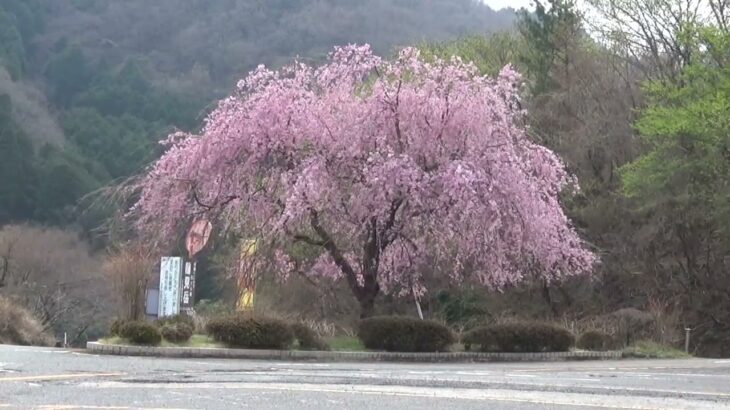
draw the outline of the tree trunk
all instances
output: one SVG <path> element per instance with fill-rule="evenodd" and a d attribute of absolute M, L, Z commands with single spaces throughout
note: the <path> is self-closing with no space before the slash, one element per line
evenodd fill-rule
<path fill-rule="evenodd" d="M 359 300 L 360 304 L 360 319 L 364 319 L 370 317 L 374 315 L 374 305 L 375 297 L 370 298 L 364 298 Z"/>
<path fill-rule="evenodd" d="M 376 297 L 379 295 L 380 287 L 374 274 L 364 273 L 364 282 L 362 286 L 358 286 L 358 288 L 353 290 L 360 304 L 361 309 L 360 316 L 361 319 L 367 318 L 373 316 Z"/>
<path fill-rule="evenodd" d="M 555 317 L 559 316 L 559 311 L 550 293 L 550 289 L 548 283 L 545 281 L 543 281 L 542 286 L 542 295 L 545 301 L 551 310 Z"/>

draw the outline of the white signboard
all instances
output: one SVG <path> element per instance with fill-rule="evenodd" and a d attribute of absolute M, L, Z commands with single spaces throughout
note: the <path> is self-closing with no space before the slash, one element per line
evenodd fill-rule
<path fill-rule="evenodd" d="M 159 296 L 158 317 L 174 316 L 180 313 L 180 295 L 181 277 L 183 262 L 182 257 L 161 257 Z"/>

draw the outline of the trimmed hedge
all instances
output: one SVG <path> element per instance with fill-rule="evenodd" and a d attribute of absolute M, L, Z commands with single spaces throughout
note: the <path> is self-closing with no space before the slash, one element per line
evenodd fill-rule
<path fill-rule="evenodd" d="M 119 327 L 118 337 L 119 336 L 128 340 L 134 344 L 141 345 L 150 345 L 152 346 L 159 345 L 162 339 L 160 331 L 156 326 L 150 323 L 142 321 L 130 321 L 123 324 Z"/>
<path fill-rule="evenodd" d="M 283 320 L 268 318 L 256 318 L 240 315 L 233 315 L 211 320 L 206 327 L 207 333 L 216 340 L 232 347 L 260 349 L 288 349 L 294 341 L 294 333 L 291 327 Z"/>
<path fill-rule="evenodd" d="M 478 344 L 480 348 L 479 350 L 484 352 L 497 351 L 500 349 L 497 341 L 496 334 L 490 326 L 479 326 L 463 334 L 461 338 L 461 343 L 463 344 L 466 351 L 471 350 L 471 347 Z"/>
<path fill-rule="evenodd" d="M 195 328 L 195 322 L 193 317 L 183 314 L 176 315 L 162 318 L 156 320 L 155 323 L 158 327 L 162 327 L 166 325 L 172 325 L 183 324 L 188 326 L 194 330 Z"/>
<path fill-rule="evenodd" d="M 329 345 L 316 334 L 317 333 L 304 323 L 296 323 L 291 326 L 300 349 L 307 350 L 311 350 L 326 351 L 330 350 Z"/>
<path fill-rule="evenodd" d="M 479 350 L 485 352 L 551 352 L 568 351 L 575 343 L 575 337 L 567 329 L 554 325 L 536 322 L 526 322 L 524 323 L 509 323 L 478 327 L 463 335 L 462 341 L 467 349 L 474 345 L 479 345 Z"/>
<path fill-rule="evenodd" d="M 358 327 L 358 336 L 366 348 L 376 350 L 383 350 L 393 352 L 438 352 L 447 351 L 450 345 L 454 343 L 456 339 L 450 329 L 438 322 L 399 316 L 379 316 L 362 320 Z"/>
<path fill-rule="evenodd" d="M 192 336 L 194 332 L 192 327 L 185 323 L 176 323 L 174 324 L 165 324 L 160 328 L 160 332 L 163 338 L 167 341 L 173 343 L 183 343 L 189 341 Z"/>
<path fill-rule="evenodd" d="M 581 334 L 577 339 L 576 346 L 580 349 L 594 351 L 608 351 L 615 347 L 617 343 L 614 337 L 606 333 L 594 330 L 592 331 L 587 331 Z"/>

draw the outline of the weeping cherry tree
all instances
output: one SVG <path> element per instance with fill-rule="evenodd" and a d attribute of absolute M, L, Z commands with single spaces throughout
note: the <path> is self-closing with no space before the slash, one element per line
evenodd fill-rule
<path fill-rule="evenodd" d="M 165 142 L 170 148 L 135 185 L 140 198 L 130 212 L 141 232 L 155 239 L 173 239 L 181 227 L 200 217 L 211 219 L 218 230 L 256 238 L 266 251 L 255 254 L 282 280 L 297 273 L 315 280 L 345 280 L 360 305 L 363 318 L 372 315 L 376 298 L 381 292 L 408 295 L 426 293 L 422 267 L 427 265 L 456 282 L 471 280 L 495 291 L 519 282 L 530 271 L 549 281 L 589 272 L 597 259 L 579 237 L 561 207 L 560 194 L 578 187 L 555 153 L 530 141 L 520 122 L 519 75 L 508 66 L 495 79 L 479 75 L 476 68 L 455 58 L 449 61 L 422 59 L 417 49 L 405 49 L 391 62 L 375 56 L 368 46 L 337 47 L 326 64 L 317 68 L 299 62 L 275 72 L 260 66 L 239 83 L 234 94 L 220 102 L 199 135 L 173 134 Z"/>

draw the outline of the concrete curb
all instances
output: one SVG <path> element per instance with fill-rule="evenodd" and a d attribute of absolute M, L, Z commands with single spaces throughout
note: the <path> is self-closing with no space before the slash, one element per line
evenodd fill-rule
<path fill-rule="evenodd" d="M 243 349 L 130 346 L 104 344 L 97 342 L 87 342 L 87 352 L 98 354 L 129 356 L 143 356 L 177 358 L 220 358 L 262 360 L 335 362 L 427 362 L 431 363 L 440 362 L 514 362 L 598 360 L 614 360 L 622 358 L 622 351 L 599 352 L 580 351 L 564 352 L 524 353 L 491 353 L 469 352 L 420 353 L 378 352 L 307 351 L 287 350 L 251 350 Z"/>

